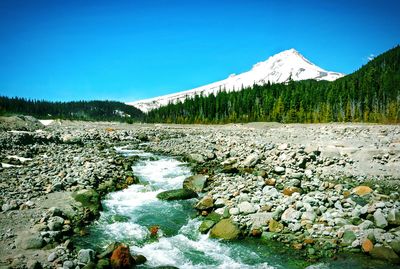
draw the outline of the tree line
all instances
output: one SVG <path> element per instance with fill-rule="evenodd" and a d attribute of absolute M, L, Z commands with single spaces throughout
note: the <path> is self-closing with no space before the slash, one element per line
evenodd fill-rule
<path fill-rule="evenodd" d="M 17 97 L 9 98 L 11 97 L 0 96 L 0 115 L 12 115 L 19 114 L 30 115 L 42 119 L 62 119 L 79 120 L 102 121 L 117 121 L 134 122 L 143 120 L 143 113 L 138 109 L 120 102 L 112 101 L 84 101 L 62 102 L 52 102 L 40 100 L 33 100 Z"/>
<path fill-rule="evenodd" d="M 276 84 L 257 85 L 234 92 L 226 92 L 223 88 L 215 95 L 204 96 L 198 95 L 187 99 L 183 102 L 171 103 L 165 106 L 150 111 L 144 119 L 148 122 L 181 123 L 224 123 L 262 121 L 270 121 L 288 123 L 359 122 L 400 123 L 400 47 L 397 46 L 372 60 L 355 72 L 333 82 L 309 80 Z"/>

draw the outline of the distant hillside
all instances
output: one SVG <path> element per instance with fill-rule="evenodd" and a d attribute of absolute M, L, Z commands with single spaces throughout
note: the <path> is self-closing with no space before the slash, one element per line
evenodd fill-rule
<path fill-rule="evenodd" d="M 63 102 L 53 102 L 34 100 L 29 100 L 16 97 L 12 98 L 0 96 L 0 115 L 10 115 L 19 114 L 30 115 L 42 119 L 54 119 L 52 118 L 79 120 L 104 121 L 122 121 L 133 122 L 143 120 L 143 113 L 138 109 L 120 102 L 112 101 L 85 101 Z"/>
<path fill-rule="evenodd" d="M 204 96 L 198 95 L 184 101 L 164 106 L 150 111 L 145 119 L 149 122 L 199 123 L 217 123 L 263 121 L 274 121 L 287 123 L 294 122 L 306 123 L 313 122 L 361 122 L 400 123 L 400 46 L 396 47 L 382 54 L 371 61 L 352 74 L 331 82 L 325 81 L 308 80 L 278 84 L 255 85 L 242 91 L 228 93 L 223 91 L 215 95 Z"/>

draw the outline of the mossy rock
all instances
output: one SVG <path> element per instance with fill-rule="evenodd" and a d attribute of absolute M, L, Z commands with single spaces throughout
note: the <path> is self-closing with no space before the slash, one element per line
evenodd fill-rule
<path fill-rule="evenodd" d="M 167 190 L 169 191 L 160 192 L 157 196 L 158 199 L 163 200 L 184 200 L 188 199 L 197 198 L 198 197 L 197 193 L 191 190 L 185 189 L 181 188 L 183 189 Z"/>
<path fill-rule="evenodd" d="M 210 233 L 210 237 L 213 238 L 219 238 L 227 240 L 231 240 L 236 239 L 238 238 L 240 234 L 240 230 L 236 224 L 230 219 L 222 219 L 211 229 Z"/>
<path fill-rule="evenodd" d="M 74 199 L 82 204 L 82 206 L 88 208 L 93 211 L 97 211 L 101 210 L 101 207 L 100 196 L 95 190 L 91 189 L 84 189 L 73 193 L 72 196 Z"/>
<path fill-rule="evenodd" d="M 206 220 L 208 219 L 204 220 L 201 224 L 199 228 L 200 233 L 206 234 L 215 224 L 216 223 L 212 220 Z"/>

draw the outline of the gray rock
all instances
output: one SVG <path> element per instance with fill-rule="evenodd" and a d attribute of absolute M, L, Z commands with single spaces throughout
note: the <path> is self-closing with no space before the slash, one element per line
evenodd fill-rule
<path fill-rule="evenodd" d="M 197 175 L 191 176 L 185 179 L 183 183 L 183 188 L 191 190 L 197 192 L 202 192 L 204 189 L 207 179 L 208 178 L 204 175 L 199 174 Z"/>
<path fill-rule="evenodd" d="M 232 215 L 238 215 L 240 213 L 239 208 L 233 207 L 235 208 L 230 208 L 229 210 L 229 214 Z"/>
<path fill-rule="evenodd" d="M 91 249 L 81 249 L 78 253 L 77 259 L 78 257 L 78 262 L 85 265 L 95 260 L 95 251 Z"/>
<path fill-rule="evenodd" d="M 75 265 L 73 261 L 66 260 L 68 261 L 64 261 L 63 265 L 63 269 L 70 269 L 74 268 Z"/>
<path fill-rule="evenodd" d="M 204 163 L 205 161 L 204 157 L 201 154 L 193 153 L 189 155 L 189 159 L 190 159 L 195 162 L 200 163 Z"/>
<path fill-rule="evenodd" d="M 243 165 L 246 167 L 253 167 L 259 160 L 259 155 L 257 153 L 253 153 L 248 156 L 247 157 L 243 162 Z"/>
<path fill-rule="evenodd" d="M 284 174 L 285 172 L 285 168 L 280 166 L 276 166 L 274 169 L 274 172 L 278 174 Z"/>
<path fill-rule="evenodd" d="M 276 188 L 271 186 L 265 186 L 263 189 L 263 194 L 268 197 L 274 198 L 279 197 L 280 194 Z"/>
<path fill-rule="evenodd" d="M 273 217 L 273 213 L 267 212 L 259 212 L 261 213 L 256 213 L 249 215 L 250 219 L 252 223 L 252 229 L 258 229 L 268 225 L 268 223 Z"/>
<path fill-rule="evenodd" d="M 52 262 L 56 260 L 58 258 L 58 254 L 56 252 L 52 252 L 52 254 L 51 252 L 47 259 L 48 262 Z"/>
<path fill-rule="evenodd" d="M 58 216 L 53 216 L 55 217 L 51 217 L 48 221 L 48 226 L 49 230 L 54 231 L 62 230 L 60 229 L 62 228 L 64 223 L 64 219 L 63 218 Z"/>
<path fill-rule="evenodd" d="M 225 206 L 225 200 L 221 198 L 218 198 L 214 203 L 214 207 L 219 208 L 220 208 Z"/>
<path fill-rule="evenodd" d="M 400 211 L 396 208 L 389 210 L 388 216 L 387 219 L 388 223 L 392 225 L 396 225 L 399 226 L 400 224 Z"/>
<path fill-rule="evenodd" d="M 300 218 L 301 212 L 297 211 L 293 208 L 290 207 L 284 211 L 281 217 L 281 220 L 287 223 L 296 222 Z"/>
<path fill-rule="evenodd" d="M 250 203 L 246 201 L 245 202 L 239 203 L 238 206 L 240 213 L 245 214 L 250 214 L 255 212 L 256 210 L 253 204 Z"/>
<path fill-rule="evenodd" d="M 388 223 L 384 215 L 380 209 L 379 209 L 375 211 L 373 215 L 375 224 L 375 226 L 379 228 L 383 228 L 387 227 Z"/>

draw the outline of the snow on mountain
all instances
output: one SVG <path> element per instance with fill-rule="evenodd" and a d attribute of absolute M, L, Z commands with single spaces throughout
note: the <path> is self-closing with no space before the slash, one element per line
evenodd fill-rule
<path fill-rule="evenodd" d="M 212 93 L 217 94 L 220 90 L 231 91 L 237 91 L 254 84 L 275 83 L 283 83 L 287 82 L 291 79 L 295 81 L 309 79 L 333 81 L 345 75 L 344 74 L 335 72 L 327 71 L 315 65 L 305 58 L 295 49 L 290 49 L 270 57 L 265 61 L 256 64 L 248 71 L 237 75 L 233 74 L 226 79 L 209 84 L 189 90 L 148 99 L 127 103 L 128 105 L 132 105 L 144 112 L 169 104 L 171 102 L 183 101 L 187 98 L 202 94 L 206 96 Z"/>

